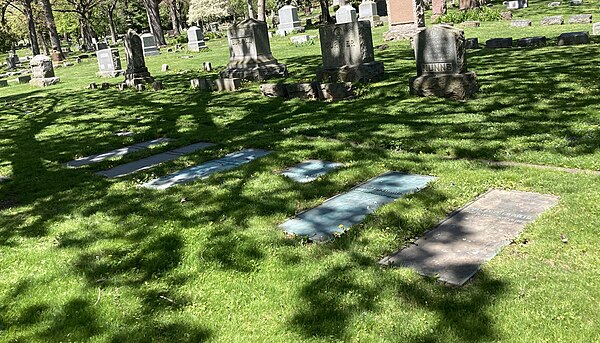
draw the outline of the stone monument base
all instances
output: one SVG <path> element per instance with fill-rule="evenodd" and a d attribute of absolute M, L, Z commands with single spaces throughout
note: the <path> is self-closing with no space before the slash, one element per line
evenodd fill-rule
<path fill-rule="evenodd" d="M 400 40 L 407 39 L 411 38 L 417 34 L 421 31 L 425 29 L 425 27 L 419 27 L 415 24 L 406 24 L 402 25 L 398 25 L 390 26 L 390 29 L 384 35 L 384 41 L 396 40 Z"/>
<path fill-rule="evenodd" d="M 359 20 L 364 21 L 369 21 L 371 25 L 371 27 L 376 27 L 384 25 L 380 18 L 380 16 L 376 16 L 365 17 L 359 18 Z"/>
<path fill-rule="evenodd" d="M 367 82 L 379 81 L 383 78 L 384 70 L 383 62 L 376 62 L 376 61 L 353 66 L 344 66 L 334 69 L 326 69 L 320 68 L 317 72 L 317 80 L 320 82 L 335 82 L 339 81 L 344 82 L 351 82 L 355 83 L 360 82 L 366 83 Z"/>
<path fill-rule="evenodd" d="M 124 83 L 127 87 L 131 87 L 135 88 L 137 85 L 142 84 L 146 84 L 153 83 L 154 81 L 149 72 L 139 72 L 141 73 L 125 74 L 125 79 Z"/>
<path fill-rule="evenodd" d="M 121 70 L 115 70 L 113 71 L 105 71 L 97 72 L 96 75 L 98 77 L 108 78 L 112 78 L 126 74 L 125 73 L 125 71 Z"/>
<path fill-rule="evenodd" d="M 288 77 L 287 65 L 278 63 L 271 63 L 267 64 L 243 66 L 231 66 L 220 72 L 220 78 L 236 78 L 254 81 L 259 81 L 279 77 Z"/>
<path fill-rule="evenodd" d="M 196 52 L 200 52 L 199 51 L 204 49 L 208 49 L 208 48 L 203 40 L 202 42 L 189 42 L 188 45 L 188 50 Z"/>
<path fill-rule="evenodd" d="M 49 78 L 32 78 L 29 82 L 30 86 L 44 87 L 52 85 L 59 83 L 60 79 L 59 77 L 51 77 Z"/>
<path fill-rule="evenodd" d="M 412 77 L 409 79 L 410 95 L 429 96 L 434 96 L 454 99 L 455 100 L 463 100 L 468 98 L 479 91 L 476 74 L 473 72 L 465 72 L 467 73 L 456 74 L 424 75 L 416 77 Z"/>
<path fill-rule="evenodd" d="M 278 25 L 278 29 L 276 30 L 276 34 L 280 36 L 285 36 L 288 34 L 296 32 L 302 33 L 300 32 L 305 32 L 305 28 L 300 25 L 302 24 L 298 21 L 293 23 L 283 24 Z"/>

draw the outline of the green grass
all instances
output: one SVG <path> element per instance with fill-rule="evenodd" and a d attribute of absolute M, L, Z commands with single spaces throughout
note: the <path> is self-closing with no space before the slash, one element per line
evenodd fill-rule
<path fill-rule="evenodd" d="M 88 83 L 98 81 L 96 60 L 56 70 L 62 84 L 41 90 L 20 84 L 0 89 L 0 174 L 12 177 L 0 186 L 0 341 L 138 342 L 259 341 L 522 342 L 591 342 L 599 340 L 600 205 L 599 176 L 519 167 L 497 167 L 471 159 L 491 159 L 600 170 L 600 91 L 597 80 L 600 45 L 469 51 L 469 69 L 477 72 L 481 88 L 477 98 L 464 102 L 408 96 L 408 78 L 415 73 L 414 57 L 406 41 L 387 43 L 390 48 L 376 51 L 376 59 L 385 62 L 386 80 L 363 87 L 359 99 L 330 103 L 262 98 L 255 82 L 234 93 L 202 93 L 188 89 L 190 78 L 203 75 L 202 62 L 211 60 L 216 73 L 226 66 L 228 50 L 225 39 L 209 41 L 210 51 L 199 53 L 167 53 L 146 59 L 151 73 L 166 85 L 163 91 L 86 90 Z M 514 189 L 559 195 L 560 204 L 540 217 L 461 289 L 442 286 L 407 269 L 381 268 L 377 262 L 489 188 Z M 320 204 L 327 198 L 390 169 L 439 177 L 429 188 L 381 208 L 343 236 L 328 244 L 311 244 L 284 235 L 276 226 L 295 213 Z M 234 170 L 161 192 L 137 188 L 140 182 L 247 147 L 272 149 L 276 153 Z M 116 181 L 101 178 L 92 172 L 198 141 L 216 142 L 214 147 Z M 272 39 L 273 54 L 289 67 L 292 81 L 313 80 L 320 60 L 319 45 L 294 47 L 286 37 Z M 75 158 L 159 137 L 174 138 L 169 144 L 77 170 L 64 168 L 61 164 Z M 300 185 L 277 175 L 277 171 L 310 157 L 344 162 L 346 167 L 309 184 Z M 561 32 L 582 30 L 579 25 L 512 30 L 506 21 L 466 30 L 467 36 L 481 38 L 538 35 L 556 36 Z M 531 18 L 552 9 L 530 3 Z M 383 27 L 374 30 L 375 45 L 382 44 Z M 113 133 L 124 130 L 136 132 L 133 137 L 118 137 Z M 162 63 L 169 63 L 171 71 L 160 73 Z M 585 14 L 588 8 L 564 8 Z M 560 234 L 568 236 L 568 244 L 561 243 Z M 585 3 L 597 11 L 598 2 Z M 121 78 L 107 80 L 115 85 Z"/>

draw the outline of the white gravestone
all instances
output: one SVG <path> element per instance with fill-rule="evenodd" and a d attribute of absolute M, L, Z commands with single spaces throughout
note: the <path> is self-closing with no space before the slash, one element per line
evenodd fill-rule
<path fill-rule="evenodd" d="M 355 22 L 357 21 L 357 16 L 356 11 L 352 5 L 344 5 L 339 8 L 336 12 L 336 23 L 338 24 L 342 24 L 346 23 Z"/>
<path fill-rule="evenodd" d="M 383 25 L 383 24 L 378 14 L 377 9 L 377 4 L 373 1 L 368 0 L 362 2 L 359 6 L 359 20 L 369 21 L 372 27 Z"/>
<path fill-rule="evenodd" d="M 299 19 L 296 7 L 291 5 L 287 5 L 278 10 L 278 14 L 280 22 L 277 29 L 276 34 L 283 36 L 293 32 L 304 32 L 304 26 L 303 28 Z"/>
<path fill-rule="evenodd" d="M 140 36 L 140 37 L 142 41 L 143 53 L 145 57 L 150 56 L 159 55 L 160 53 L 158 49 L 156 44 L 155 37 L 150 33 L 145 33 Z"/>
<path fill-rule="evenodd" d="M 119 53 L 117 49 L 105 49 L 97 51 L 97 56 L 99 68 L 99 73 L 98 71 L 97 76 L 102 77 L 114 77 L 125 74 L 122 68 Z"/>
<path fill-rule="evenodd" d="M 193 26 L 188 29 L 187 33 L 188 39 L 188 50 L 198 52 L 202 49 L 207 49 L 207 47 L 204 40 L 203 33 L 201 29 L 195 26 Z"/>

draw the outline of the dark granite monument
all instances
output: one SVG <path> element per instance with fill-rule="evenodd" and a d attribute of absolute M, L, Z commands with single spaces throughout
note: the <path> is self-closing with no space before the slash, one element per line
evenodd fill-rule
<path fill-rule="evenodd" d="M 221 78 L 236 78 L 252 80 L 263 80 L 275 77 L 283 77 L 287 76 L 287 69 L 285 65 L 277 62 L 271 52 L 266 23 L 251 19 L 247 19 L 243 21 L 230 26 L 228 33 L 228 37 L 230 50 L 230 62 L 225 70 L 220 73 Z"/>
<path fill-rule="evenodd" d="M 141 35 L 141 39 L 142 43 L 143 51 L 144 56 L 152 56 L 159 55 L 160 53 L 156 44 L 156 41 L 154 35 L 150 33 L 146 33 Z"/>
<path fill-rule="evenodd" d="M 435 96 L 463 100 L 474 94 L 478 91 L 477 77 L 475 73 L 467 71 L 467 65 L 464 32 L 449 26 L 437 25 L 420 32 L 415 38 L 415 54 L 417 65 L 417 76 L 409 79 L 410 93 L 422 96 Z"/>
<path fill-rule="evenodd" d="M 152 83 L 154 80 L 151 76 L 145 64 L 144 54 L 142 45 L 142 41 L 139 35 L 134 31 L 130 29 L 124 37 L 124 41 L 127 63 L 127 68 L 125 72 L 125 85 L 129 87 L 134 87 L 138 84 Z"/>
<path fill-rule="evenodd" d="M 367 82 L 380 80 L 383 77 L 384 69 L 383 63 L 374 61 L 374 51 L 373 47 L 370 23 L 367 21 L 358 21 L 349 23 L 321 26 L 319 29 L 323 66 L 317 72 L 317 77 L 318 81 L 334 82 L 339 80 L 345 82 Z"/>

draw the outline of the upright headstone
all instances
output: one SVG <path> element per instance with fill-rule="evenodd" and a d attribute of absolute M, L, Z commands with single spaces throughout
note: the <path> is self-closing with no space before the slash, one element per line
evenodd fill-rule
<path fill-rule="evenodd" d="M 506 3 L 507 9 L 516 9 L 527 8 L 528 6 L 528 0 L 511 0 Z"/>
<path fill-rule="evenodd" d="M 595 22 L 592 26 L 592 35 L 600 35 L 600 22 L 596 23 Z"/>
<path fill-rule="evenodd" d="M 409 38 L 415 36 L 425 26 L 424 15 L 424 7 L 423 0 L 387 0 L 389 29 L 384 35 L 384 40 L 396 40 Z"/>
<path fill-rule="evenodd" d="M 283 36 L 293 32 L 304 32 L 304 27 L 302 27 L 301 22 L 298 15 L 296 7 L 291 5 L 287 5 L 278 10 L 279 23 L 277 26 L 276 34 Z"/>
<path fill-rule="evenodd" d="M 346 23 L 355 22 L 357 21 L 357 16 L 356 11 L 353 6 L 348 4 L 349 5 L 344 5 L 339 8 L 336 12 L 336 23 L 338 24 L 342 24 Z"/>
<path fill-rule="evenodd" d="M 377 5 L 374 1 L 368 0 L 364 0 L 359 6 L 359 20 L 364 20 L 370 22 L 372 27 L 375 27 L 383 25 L 377 10 Z"/>
<path fill-rule="evenodd" d="M 420 32 L 415 38 L 415 54 L 417 65 L 417 76 L 409 79 L 410 93 L 422 96 L 436 96 L 462 100 L 467 98 L 478 91 L 476 73 L 467 71 L 467 66 L 464 31 L 449 26 L 437 25 Z"/>
<path fill-rule="evenodd" d="M 378 80 L 382 78 L 384 71 L 383 63 L 374 61 L 374 53 L 370 23 L 366 21 L 359 21 L 350 23 L 320 26 L 319 30 L 323 65 L 317 72 L 317 80 L 323 81 L 366 82 Z"/>
<path fill-rule="evenodd" d="M 125 53 L 126 51 L 127 68 L 125 72 L 125 80 L 124 84 L 129 87 L 135 87 L 139 84 L 151 83 L 154 81 L 145 65 L 144 53 L 143 49 L 142 40 L 136 32 L 130 29 L 124 37 Z"/>
<path fill-rule="evenodd" d="M 439 17 L 446 14 L 447 12 L 446 0 L 431 0 L 432 14 L 431 18 L 433 22 L 434 21 Z"/>
<path fill-rule="evenodd" d="M 43 87 L 55 84 L 61 80 L 57 77 L 55 77 L 53 66 L 51 58 L 45 55 L 36 55 L 30 62 L 31 72 L 32 70 L 32 76 L 29 84 L 34 86 Z"/>
<path fill-rule="evenodd" d="M 15 51 L 13 50 L 11 50 L 7 59 L 7 69 L 17 69 L 17 65 L 20 63 L 19 58 Z"/>
<path fill-rule="evenodd" d="M 121 62 L 119 54 L 118 49 L 109 49 L 111 48 L 97 51 L 97 56 L 99 68 L 99 71 L 96 75 L 100 77 L 114 77 L 125 74 L 122 69 Z"/>
<path fill-rule="evenodd" d="M 144 56 L 150 56 L 159 55 L 160 53 L 156 44 L 155 37 L 150 33 L 146 33 L 141 35 L 141 36 L 143 51 Z"/>
<path fill-rule="evenodd" d="M 204 40 L 203 33 L 201 29 L 195 26 L 193 26 L 188 29 L 187 33 L 188 39 L 188 50 L 198 52 L 202 49 L 207 49 L 207 47 Z"/>
<path fill-rule="evenodd" d="M 97 51 L 102 50 L 108 49 L 109 47 L 107 43 L 108 42 L 103 41 L 101 42 L 97 42 L 95 45 Z"/>
<path fill-rule="evenodd" d="M 266 23 L 251 19 L 247 19 L 241 22 L 231 25 L 228 31 L 228 37 L 230 52 L 230 62 L 225 70 L 220 73 L 221 78 L 236 78 L 252 80 L 263 80 L 275 77 L 283 77 L 287 76 L 287 69 L 285 65 L 277 62 L 271 52 Z"/>

